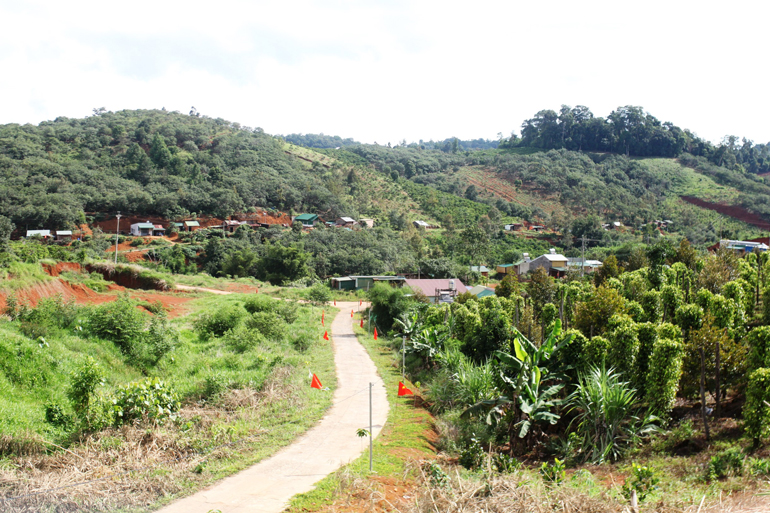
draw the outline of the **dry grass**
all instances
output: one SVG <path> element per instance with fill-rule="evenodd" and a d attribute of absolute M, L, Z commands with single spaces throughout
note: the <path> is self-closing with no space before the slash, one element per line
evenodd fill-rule
<path fill-rule="evenodd" d="M 87 435 L 69 448 L 45 455 L 45 443 L 37 439 L 21 440 L 8 437 L 0 437 L 0 446 L 15 451 L 4 467 L 0 467 L 0 512 L 14 513 L 47 511 L 66 512 L 141 508 L 154 503 L 161 497 L 179 492 L 183 481 L 203 480 L 193 471 L 202 460 L 227 455 L 235 444 L 254 441 L 263 431 L 253 432 L 245 439 L 233 440 L 227 430 L 220 429 L 223 421 L 228 423 L 249 420 L 259 416 L 260 411 L 297 394 L 294 387 L 286 382 L 291 374 L 291 368 L 278 368 L 259 391 L 248 388 L 230 391 L 216 403 L 203 406 L 188 403 L 180 413 L 181 424 L 190 420 L 194 426 L 185 432 L 173 425 L 163 426 L 133 425 Z M 206 448 L 212 445 L 220 447 L 212 451 Z"/>
<path fill-rule="evenodd" d="M 421 484 L 418 495 L 408 511 L 418 513 L 484 512 L 497 513 L 641 513 L 648 512 L 669 513 L 757 513 L 770 511 L 770 502 L 767 497 L 757 495 L 748 489 L 733 495 L 710 500 L 704 499 L 702 504 L 674 505 L 661 502 L 656 504 L 642 504 L 635 510 L 627 503 L 605 492 L 600 495 L 590 495 L 570 486 L 545 486 L 536 475 L 526 473 L 509 476 L 496 475 L 488 479 L 469 479 L 461 477 L 457 471 L 450 477 L 448 486 L 435 486 L 428 475 L 421 469 Z"/>

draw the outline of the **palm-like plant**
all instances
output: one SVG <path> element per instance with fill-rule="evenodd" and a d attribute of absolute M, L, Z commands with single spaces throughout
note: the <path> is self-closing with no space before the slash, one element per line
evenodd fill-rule
<path fill-rule="evenodd" d="M 580 440 L 580 451 L 585 461 L 600 463 L 619 459 L 625 450 L 639 442 L 641 438 L 657 431 L 656 422 L 658 418 L 648 413 L 643 414 L 637 404 L 636 391 L 626 382 L 621 380 L 621 375 L 612 369 L 591 367 L 588 372 L 580 377 L 578 386 L 566 401 L 571 405 L 570 411 L 578 412 L 571 425 L 576 424 L 575 430 Z"/>
<path fill-rule="evenodd" d="M 544 423 L 555 424 L 561 417 L 552 410 L 565 401 L 553 398 L 563 389 L 563 384 L 554 384 L 552 376 L 545 365 L 559 348 L 571 341 L 571 337 L 559 344 L 557 342 L 561 334 L 561 323 L 556 319 L 554 328 L 546 341 L 539 348 L 514 328 L 513 354 L 497 351 L 494 355 L 498 362 L 503 394 L 495 398 L 478 402 L 465 410 L 461 416 L 466 417 L 486 413 L 488 423 L 496 423 L 504 420 L 509 426 L 512 448 L 516 437 L 523 438 L 530 435 L 533 425 Z"/>

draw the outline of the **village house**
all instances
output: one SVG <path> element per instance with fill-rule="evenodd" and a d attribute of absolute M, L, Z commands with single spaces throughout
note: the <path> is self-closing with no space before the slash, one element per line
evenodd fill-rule
<path fill-rule="evenodd" d="M 488 267 L 481 265 L 483 266 L 470 266 L 470 271 L 473 272 L 477 272 L 483 276 L 485 277 L 489 277 L 489 273 L 490 271 Z"/>
<path fill-rule="evenodd" d="M 507 231 L 520 231 L 524 229 L 524 224 L 522 223 L 511 223 L 513 224 L 508 224 L 504 225 L 504 229 Z"/>
<path fill-rule="evenodd" d="M 154 224 L 154 226 L 152 232 L 153 236 L 164 236 L 166 231 L 164 227 L 160 224 Z"/>
<path fill-rule="evenodd" d="M 602 266 L 602 262 L 597 260 L 586 259 L 584 262 L 582 258 L 576 257 L 568 257 L 567 262 L 567 266 L 569 270 L 573 270 L 580 271 L 582 267 L 584 273 L 591 273 L 595 272 L 598 268 Z"/>
<path fill-rule="evenodd" d="M 152 236 L 155 225 L 148 221 L 144 222 L 134 223 L 130 225 L 130 235 L 137 236 Z"/>
<path fill-rule="evenodd" d="M 26 230 L 26 238 L 40 237 L 44 239 L 53 238 L 50 230 Z"/>
<path fill-rule="evenodd" d="M 420 292 L 428 298 L 433 303 L 452 303 L 457 295 L 462 294 L 468 291 L 464 284 L 458 279 L 407 279 L 404 284 L 416 292 Z"/>
<path fill-rule="evenodd" d="M 719 247 L 727 248 L 732 250 L 740 256 L 743 256 L 749 253 L 755 252 L 758 253 L 767 251 L 770 247 L 763 242 L 755 241 L 724 240 L 720 240 Z"/>
<path fill-rule="evenodd" d="M 428 229 L 433 227 L 428 223 L 424 221 L 420 220 L 416 220 L 412 222 L 416 229 L 417 228 L 421 228 Z"/>
<path fill-rule="evenodd" d="M 359 226 L 357 220 L 356 222 L 353 218 L 347 217 L 341 217 L 336 220 L 336 226 L 339 227 L 343 227 L 352 228 L 355 226 Z"/>
<path fill-rule="evenodd" d="M 200 227 L 200 225 L 198 221 L 184 221 L 184 231 L 191 232 L 198 230 Z"/>
<path fill-rule="evenodd" d="M 406 279 L 402 276 L 347 276 L 331 278 L 330 283 L 330 287 L 335 290 L 368 290 L 378 282 L 389 283 L 391 286 L 402 287 Z"/>
<path fill-rule="evenodd" d="M 530 259 L 529 254 L 525 252 L 521 260 L 512 265 L 517 275 L 522 276 L 533 271 L 542 266 L 550 276 L 559 277 L 563 277 L 566 273 L 568 269 L 568 258 L 556 252 L 555 248 L 551 248 L 549 252 L 534 259 Z"/>
<path fill-rule="evenodd" d="M 249 224 L 245 221 L 231 220 L 225 220 L 222 227 L 224 231 L 230 233 L 234 233 L 237 228 L 242 224 Z"/>
<path fill-rule="evenodd" d="M 374 219 L 367 218 L 363 218 L 358 221 L 360 225 L 366 228 L 374 228 Z"/>
<path fill-rule="evenodd" d="M 303 228 L 310 228 L 314 227 L 319 220 L 319 215 L 306 213 L 294 217 L 292 222 L 297 221 L 302 223 Z"/>
<path fill-rule="evenodd" d="M 55 235 L 55 240 L 60 241 L 67 241 L 72 240 L 72 231 L 68 230 L 56 230 Z"/>
<path fill-rule="evenodd" d="M 477 285 L 468 290 L 468 292 L 480 298 L 490 296 L 495 294 L 494 289 L 480 285 Z"/>

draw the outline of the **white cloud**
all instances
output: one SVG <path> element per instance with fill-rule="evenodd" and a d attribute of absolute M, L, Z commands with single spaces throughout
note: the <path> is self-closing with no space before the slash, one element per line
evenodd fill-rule
<path fill-rule="evenodd" d="M 0 2 L 0 91 L 5 99 L 0 122 L 36 122 L 61 116 L 79 117 L 102 105 L 110 110 L 164 107 L 185 112 L 194 104 L 201 113 L 263 128 L 270 133 L 321 132 L 383 143 L 406 140 L 487 137 L 518 131 L 522 121 L 541 109 L 583 104 L 602 117 L 620 105 L 640 105 L 660 119 L 687 128 L 712 141 L 728 133 L 749 137 L 758 142 L 770 141 L 764 101 L 763 27 L 768 8 L 753 2 L 722 3 L 653 1 L 635 5 L 619 2 L 391 2 L 319 1 L 275 2 L 253 1 L 195 2 L 57 2 L 40 0 L 23 3 Z"/>

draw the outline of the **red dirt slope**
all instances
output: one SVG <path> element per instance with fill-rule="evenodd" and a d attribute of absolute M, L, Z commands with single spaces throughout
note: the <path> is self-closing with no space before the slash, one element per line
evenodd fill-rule
<path fill-rule="evenodd" d="M 694 205 L 712 210 L 724 215 L 728 216 L 758 227 L 764 230 L 770 230 L 770 223 L 762 218 L 758 215 L 751 212 L 742 207 L 709 202 L 701 199 L 688 196 L 680 196 L 683 200 Z"/>

